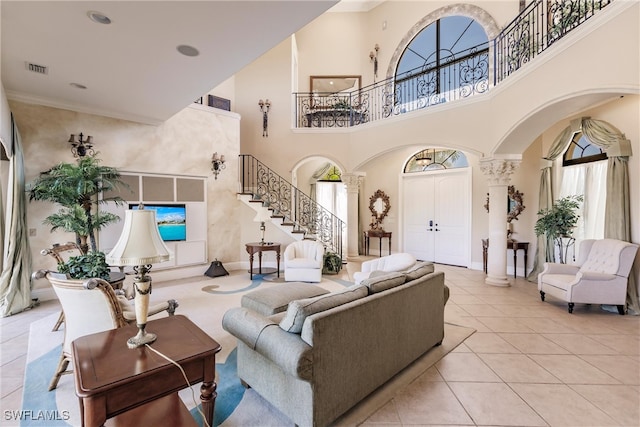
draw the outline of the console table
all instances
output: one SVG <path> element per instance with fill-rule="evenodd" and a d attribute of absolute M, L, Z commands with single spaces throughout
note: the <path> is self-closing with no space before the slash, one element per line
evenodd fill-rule
<path fill-rule="evenodd" d="M 375 237 L 379 239 L 379 256 L 382 256 L 382 242 L 383 238 L 388 238 L 388 254 L 391 254 L 391 246 L 392 232 L 389 232 L 381 230 L 369 230 L 363 232 L 365 247 L 365 255 L 369 255 L 370 247 L 370 238 Z"/>
<path fill-rule="evenodd" d="M 513 240 L 507 240 L 507 250 L 511 249 L 513 250 L 514 264 L 514 278 L 516 277 L 517 261 L 517 250 L 523 250 L 524 254 L 524 277 L 528 276 L 527 275 L 527 271 L 528 253 L 529 242 L 521 242 Z M 487 263 L 488 253 L 489 239 L 482 239 L 483 259 L 483 269 L 486 274 L 487 272 Z"/>
<path fill-rule="evenodd" d="M 146 347 L 127 349 L 127 339 L 135 335 L 138 329 L 136 325 L 129 325 L 124 327 L 81 337 L 73 341 L 72 345 L 76 393 L 79 398 L 83 427 L 94 427 L 103 426 L 108 418 L 124 416 L 127 411 L 139 412 L 142 408 L 153 404 L 158 411 L 158 404 L 176 404 L 170 396 L 187 387 L 183 374 L 177 367 Z M 216 397 L 215 368 L 215 355 L 222 349 L 218 343 L 183 315 L 177 315 L 147 322 L 147 329 L 157 334 L 158 338 L 151 346 L 176 362 L 183 368 L 190 383 L 195 384 L 201 382 L 200 397 L 204 414 L 209 425 L 213 425 L 214 406 Z"/>
<path fill-rule="evenodd" d="M 251 280 L 254 274 L 266 274 L 277 273 L 277 277 L 280 277 L 279 273 L 280 269 L 280 253 L 281 247 L 280 243 L 270 242 L 254 242 L 250 243 L 245 243 L 246 250 L 249 254 L 250 269 L 249 270 Z M 277 259 L 277 268 L 268 267 L 262 268 L 262 253 L 266 251 L 275 251 Z M 259 267 L 256 269 L 253 268 L 254 253 L 258 253 Z"/>

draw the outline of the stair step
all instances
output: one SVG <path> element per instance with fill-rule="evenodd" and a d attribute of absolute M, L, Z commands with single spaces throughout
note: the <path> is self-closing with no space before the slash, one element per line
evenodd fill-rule
<path fill-rule="evenodd" d="M 298 234 L 305 234 L 305 231 L 301 230 L 292 230 L 291 233 Z"/>
<path fill-rule="evenodd" d="M 295 226 L 295 224 L 291 222 L 282 222 L 281 225 L 284 226 Z"/>

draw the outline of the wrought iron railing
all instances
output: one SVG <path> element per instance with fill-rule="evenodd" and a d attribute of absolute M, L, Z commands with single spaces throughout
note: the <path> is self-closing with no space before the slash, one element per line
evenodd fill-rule
<path fill-rule="evenodd" d="M 297 122 L 296 128 L 345 128 L 366 123 L 483 93 L 489 90 L 491 81 L 495 86 L 568 33 L 614 0 L 537 0 L 532 2 L 494 39 L 465 51 L 451 55 L 437 63 L 426 63 L 420 67 L 348 93 L 294 93 Z M 489 76 L 489 46 L 493 46 L 493 76 Z"/>
<path fill-rule="evenodd" d="M 495 73 L 494 84 L 497 84 L 548 48 L 555 42 L 587 20 L 600 10 L 612 2 L 614 0 L 538 0 L 529 4 L 494 40 L 494 55 Z"/>
<path fill-rule="evenodd" d="M 272 216 L 281 216 L 284 222 L 290 223 L 295 231 L 304 233 L 306 237 L 314 238 L 324 244 L 327 249 L 343 257 L 343 237 L 345 230 L 345 223 L 333 214 L 251 155 L 239 155 L 239 179 L 241 186 L 241 193 L 251 194 L 253 199 L 261 201 L 264 206 L 272 210 Z"/>

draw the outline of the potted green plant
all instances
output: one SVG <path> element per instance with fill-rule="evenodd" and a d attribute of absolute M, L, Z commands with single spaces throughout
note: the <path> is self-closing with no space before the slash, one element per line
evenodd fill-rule
<path fill-rule="evenodd" d="M 70 257 L 66 262 L 58 264 L 58 272 L 67 275 L 68 278 L 73 279 L 77 279 L 100 278 L 109 281 L 110 277 L 110 269 L 105 259 L 105 254 L 99 250 L 94 252 L 89 252 L 83 255 Z"/>
<path fill-rule="evenodd" d="M 324 254 L 323 265 L 323 269 L 322 274 L 338 274 L 342 267 L 342 260 L 340 256 L 336 253 L 332 252 L 327 252 Z"/>
<path fill-rule="evenodd" d="M 51 231 L 62 229 L 69 232 L 75 233 L 76 241 L 82 252 L 97 251 L 95 232 L 103 227 L 120 219 L 117 215 L 108 212 L 96 210 L 98 205 L 112 201 L 119 205 L 125 201 L 118 196 L 110 197 L 98 197 L 99 193 L 104 193 L 126 185 L 120 178 L 120 174 L 115 168 L 99 165 L 100 160 L 94 156 L 81 157 L 76 164 L 60 163 L 49 170 L 40 174 L 28 187 L 29 200 L 49 201 L 60 205 L 62 209 L 44 219 L 44 223 L 52 226 Z"/>
<path fill-rule="evenodd" d="M 562 238 L 571 238 L 573 230 L 580 216 L 577 211 L 583 199 L 583 195 L 572 195 L 556 200 L 552 207 L 538 211 L 537 215 L 539 216 L 534 228 L 536 236 L 546 235 L 547 239 L 555 243 L 560 249 L 560 263 L 565 263 L 566 257 L 562 250 L 563 246 Z"/>

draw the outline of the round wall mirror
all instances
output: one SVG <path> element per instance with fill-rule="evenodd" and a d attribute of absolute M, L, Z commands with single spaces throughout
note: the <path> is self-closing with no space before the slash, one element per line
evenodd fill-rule
<path fill-rule="evenodd" d="M 390 205 L 389 198 L 382 190 L 377 190 L 370 198 L 369 208 L 371 212 L 372 216 L 372 223 L 371 225 L 372 229 L 377 229 L 381 228 L 382 223 L 384 219 L 387 215 L 390 209 Z"/>

